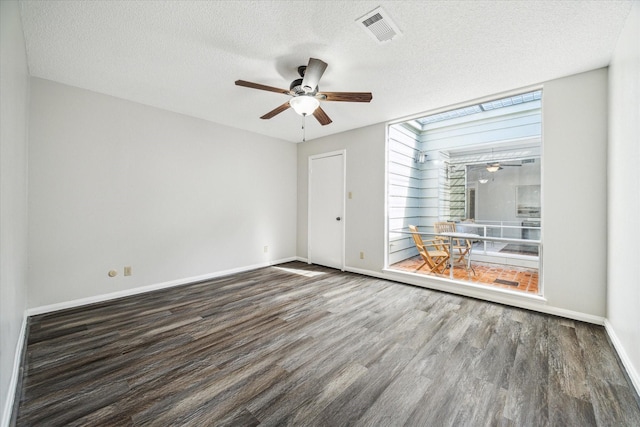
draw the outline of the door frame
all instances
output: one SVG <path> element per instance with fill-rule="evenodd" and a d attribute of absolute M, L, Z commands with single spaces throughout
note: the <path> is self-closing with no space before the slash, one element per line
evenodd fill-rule
<path fill-rule="evenodd" d="M 310 230 L 311 226 L 310 221 L 311 207 L 312 191 L 311 193 L 312 179 L 312 162 L 315 160 L 327 157 L 342 156 L 342 195 L 341 230 L 341 254 L 340 261 L 341 263 L 340 270 L 345 272 L 345 245 L 346 223 L 346 149 L 317 154 L 311 155 L 308 158 L 308 187 L 307 192 L 308 196 L 307 205 L 307 260 L 308 264 L 312 264 L 312 252 L 310 246 Z"/>

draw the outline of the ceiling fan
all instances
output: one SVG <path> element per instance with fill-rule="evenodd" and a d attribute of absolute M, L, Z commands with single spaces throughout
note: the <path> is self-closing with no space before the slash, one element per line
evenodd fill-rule
<path fill-rule="evenodd" d="M 523 165 L 519 164 L 502 164 L 499 162 L 495 162 L 491 163 L 487 163 L 486 168 L 487 172 L 496 172 L 503 169 L 503 167 L 520 167 Z"/>
<path fill-rule="evenodd" d="M 320 92 L 318 86 L 319 81 L 323 74 L 328 64 L 318 59 L 310 58 L 308 64 L 297 67 L 300 78 L 293 81 L 288 90 L 241 80 L 234 81 L 236 85 L 240 86 L 290 95 L 291 99 L 259 118 L 264 119 L 269 119 L 291 107 L 300 115 L 305 116 L 312 114 L 323 127 L 333 122 L 320 106 L 320 101 L 355 102 L 370 102 L 372 98 L 371 92 Z"/>
<path fill-rule="evenodd" d="M 521 164 L 500 164 L 502 163 L 495 161 L 497 162 L 491 162 L 486 164 L 486 170 L 491 173 L 493 173 L 503 169 L 503 167 L 520 167 L 523 165 Z M 493 148 L 492 147 L 491 154 L 491 158 L 494 158 Z"/>

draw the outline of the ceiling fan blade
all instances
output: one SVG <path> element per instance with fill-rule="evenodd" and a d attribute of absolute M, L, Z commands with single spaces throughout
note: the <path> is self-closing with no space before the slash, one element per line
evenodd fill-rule
<path fill-rule="evenodd" d="M 242 80 L 235 81 L 235 85 L 251 88 L 268 91 L 285 94 L 290 94 L 289 90 L 277 88 L 270 86 L 260 84 L 246 81 Z"/>
<path fill-rule="evenodd" d="M 306 93 L 310 93 L 315 91 L 315 89 L 318 85 L 319 81 L 327 67 L 327 63 L 315 58 L 310 58 L 308 64 L 304 73 L 302 84 L 302 88 Z"/>
<path fill-rule="evenodd" d="M 291 107 L 288 101 L 287 102 L 283 104 L 271 111 L 260 117 L 262 119 L 269 119 Z"/>
<path fill-rule="evenodd" d="M 328 124 L 332 123 L 332 121 L 326 113 L 321 107 L 318 107 L 313 113 L 313 115 L 318 121 L 322 126 L 328 125 Z"/>
<path fill-rule="evenodd" d="M 369 92 L 323 92 L 318 94 L 326 101 L 349 102 L 370 102 L 372 99 L 372 94 Z"/>

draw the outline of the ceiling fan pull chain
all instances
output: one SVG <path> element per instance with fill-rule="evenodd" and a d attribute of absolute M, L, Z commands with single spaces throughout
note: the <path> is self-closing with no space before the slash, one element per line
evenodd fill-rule
<path fill-rule="evenodd" d="M 306 114 L 302 116 L 302 122 L 303 138 L 302 142 L 306 142 Z"/>

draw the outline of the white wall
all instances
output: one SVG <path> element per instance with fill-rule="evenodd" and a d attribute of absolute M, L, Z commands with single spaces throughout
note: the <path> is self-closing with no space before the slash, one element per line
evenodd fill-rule
<path fill-rule="evenodd" d="M 19 346 L 22 324 L 27 303 L 27 140 L 29 81 L 24 38 L 17 1 L 0 1 L 0 67 L 0 269 L 0 412 L 1 425 L 7 425 L 16 381 L 14 363 L 19 352 Z"/>
<path fill-rule="evenodd" d="M 607 197 L 607 69 L 599 69 L 544 83 L 543 95 L 543 153 L 542 176 L 543 275 L 544 293 L 550 304 L 570 310 L 605 317 L 607 255 Z"/>
<path fill-rule="evenodd" d="M 640 173 L 640 2 L 634 2 L 633 8 L 619 39 L 609 70 L 609 95 L 608 207 L 609 239 L 608 243 L 607 306 L 608 330 L 618 341 L 618 349 L 637 389 L 640 393 L 640 283 L 638 267 L 640 263 L 640 250 L 638 244 L 640 240 Z"/>
<path fill-rule="evenodd" d="M 308 158 L 312 155 L 346 149 L 346 191 L 352 193 L 352 198 L 345 201 L 345 266 L 352 269 L 358 269 L 380 272 L 384 263 L 384 214 L 385 124 L 378 124 L 298 144 L 298 200 L 297 255 L 302 258 L 307 258 L 308 182 Z M 364 251 L 364 259 L 360 259 L 359 253 Z"/>
<path fill-rule="evenodd" d="M 39 307 L 259 265 L 296 256 L 296 148 L 294 144 L 45 80 L 32 78 L 29 166 L 29 307 Z M 123 266 L 132 266 L 133 276 L 123 277 Z M 119 271 L 115 279 L 107 276 L 110 269 Z"/>
<path fill-rule="evenodd" d="M 606 172 L 607 116 L 607 69 L 600 69 L 544 83 L 543 96 L 543 127 L 544 161 L 542 166 L 544 247 L 543 258 L 546 303 L 528 302 L 504 298 L 499 301 L 593 321 L 603 320 L 605 313 L 606 271 Z M 347 200 L 346 245 L 346 265 L 348 269 L 368 270 L 371 274 L 380 275 L 384 267 L 385 175 L 385 126 L 381 124 L 312 141 L 298 146 L 298 255 L 306 258 L 307 214 L 307 159 L 310 154 L 347 149 L 347 191 L 353 191 L 353 200 Z M 474 296 L 498 300 L 492 291 L 474 291 Z M 460 285 L 440 284 L 441 288 L 456 292 L 460 291 Z M 589 248 L 589 256 L 576 256 L 576 251 Z M 358 260 L 359 251 L 365 251 L 366 260 Z M 388 277 L 400 280 L 404 279 L 387 273 Z M 426 284 L 432 279 L 421 278 Z"/>

